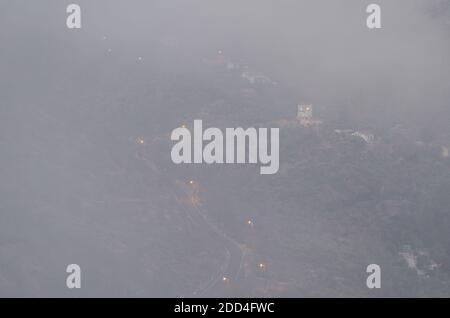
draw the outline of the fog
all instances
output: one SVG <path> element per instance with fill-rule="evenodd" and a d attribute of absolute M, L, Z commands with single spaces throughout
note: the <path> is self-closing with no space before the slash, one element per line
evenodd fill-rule
<path fill-rule="evenodd" d="M 43 0 L 1 0 L 0 11 L 0 296 L 63 297 L 282 297 L 339 297 L 450 296 L 450 239 L 447 232 L 450 225 L 450 164 L 447 151 L 450 145 L 450 0 L 363 1 L 359 0 L 245 0 L 77 1 L 81 8 L 82 29 L 68 29 L 66 7 L 71 1 Z M 194 119 L 202 119 L 206 127 L 280 127 L 280 172 L 271 176 L 262 176 L 253 165 L 174 164 L 170 157 L 170 131 L 182 125 L 192 126 Z M 382 29 L 371 30 L 366 27 L 366 7 L 373 1 L 382 7 Z M 366 265 L 379 263 L 383 274 L 382 289 L 371 290 L 366 287 Z M 317 128 L 297 122 L 297 104 L 313 104 Z M 79 263 L 82 272 L 81 289 L 66 288 L 66 266 Z M 252 83 L 243 77 L 244 71 L 255 71 L 271 81 Z M 335 131 L 369 131 L 374 137 L 373 142 Z"/>

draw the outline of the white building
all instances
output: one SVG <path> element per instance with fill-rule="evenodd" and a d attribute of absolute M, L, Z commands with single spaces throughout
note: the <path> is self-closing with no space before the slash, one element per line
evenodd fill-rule
<path fill-rule="evenodd" d="M 313 117 L 313 108 L 311 104 L 300 104 L 298 105 L 297 118 L 300 120 L 311 120 Z"/>
<path fill-rule="evenodd" d="M 375 135 L 369 132 L 365 131 L 359 132 L 361 131 L 355 131 L 350 135 L 358 137 L 362 139 L 367 143 L 372 143 L 375 139 Z"/>
<path fill-rule="evenodd" d="M 241 77 L 245 79 L 253 85 L 254 84 L 260 83 L 261 84 L 275 84 L 269 77 L 260 72 L 246 71 L 244 71 L 241 76 Z"/>

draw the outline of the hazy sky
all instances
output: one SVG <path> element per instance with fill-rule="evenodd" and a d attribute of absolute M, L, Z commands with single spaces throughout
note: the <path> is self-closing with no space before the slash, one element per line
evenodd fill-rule
<path fill-rule="evenodd" d="M 233 58 L 240 59 L 269 73 L 300 99 L 312 100 L 324 114 L 334 114 L 345 105 L 354 107 L 354 115 L 369 125 L 390 125 L 396 122 L 422 124 L 424 110 L 429 114 L 425 117 L 439 121 L 448 114 L 450 64 L 449 9 L 448 1 L 409 0 L 405 1 L 378 1 L 382 8 L 382 30 L 370 31 L 365 26 L 367 1 L 259 1 L 113 1 L 79 1 L 83 11 L 83 29 L 75 33 L 65 28 L 65 6 L 69 1 L 40 1 L 32 3 L 24 1 L 2 1 L 0 32 L 2 39 L 2 83 L 13 86 L 8 93 L 13 94 L 19 85 L 12 85 L 15 78 L 27 79 L 20 84 L 22 90 L 33 90 L 38 79 L 48 77 L 60 82 L 60 72 L 75 75 L 82 70 L 75 64 L 95 65 L 101 57 L 97 53 L 103 36 L 108 35 L 108 43 L 123 60 L 140 54 L 157 61 L 164 52 L 160 44 L 165 38 L 178 43 L 176 56 L 188 56 L 192 59 L 210 56 L 220 49 Z"/>
<path fill-rule="evenodd" d="M 179 183 L 194 176 L 211 183 L 209 201 L 218 207 L 209 216 L 231 226 L 241 211 L 259 211 L 266 216 L 275 211 L 302 229 L 290 228 L 294 236 L 302 234 L 300 247 L 305 264 L 341 264 L 324 256 L 344 236 L 329 215 L 313 217 L 303 223 L 285 211 L 291 197 L 301 208 L 299 189 L 315 193 L 317 180 L 323 180 L 326 200 L 340 199 L 333 183 L 337 179 L 362 181 L 348 190 L 350 199 L 339 205 L 349 209 L 360 188 L 382 188 L 380 196 L 404 186 L 408 195 L 419 198 L 409 187 L 427 178 L 408 179 L 415 165 L 392 182 L 382 159 L 369 168 L 351 169 L 345 163 L 325 176 L 314 165 L 314 155 L 323 151 L 327 160 L 337 154 L 315 149 L 311 139 L 292 136 L 292 153 L 280 153 L 281 169 L 287 173 L 256 183 L 241 170 L 175 169 L 169 158 L 171 150 L 148 143 L 142 155 L 134 140 L 139 135 L 151 140 L 158 134 L 167 134 L 184 120 L 198 117 L 201 110 L 210 110 L 213 116 L 260 122 L 256 109 L 294 117 L 297 103 L 308 101 L 314 103 L 316 115 L 332 128 L 366 128 L 385 133 L 399 124 L 407 129 L 412 141 L 423 140 L 441 145 L 450 135 L 450 0 L 78 0 L 82 10 L 82 29 L 70 31 L 66 26 L 68 0 L 0 0 L 0 295 L 71 295 L 65 287 L 65 264 L 80 262 L 92 283 L 81 295 L 156 295 L 185 296 L 194 282 L 202 282 L 219 269 L 220 252 L 236 253 L 230 242 L 214 235 L 215 228 L 183 205 Z M 266 74 L 278 83 L 276 92 L 255 89 L 255 99 L 238 97 L 248 86 L 238 73 L 235 79 L 225 71 L 219 73 L 202 62 L 215 56 L 220 49 L 228 57 Z M 374 1 L 382 7 L 382 30 L 369 30 L 366 26 L 366 6 Z M 368 257 L 391 252 L 364 237 L 360 241 L 374 247 L 374 254 L 367 255 L 365 245 L 355 250 Z M 438 172 L 430 187 L 445 189 L 445 173 Z M 334 283 L 318 281 L 310 286 L 336 291 Z M 348 222 L 346 232 L 366 233 L 367 229 Z M 295 177 L 308 169 L 294 165 L 311 163 L 311 178 Z M 267 233 L 285 233 L 277 222 L 269 223 Z M 396 204 L 373 200 L 367 210 Z M 280 200 L 264 205 L 265 190 Z M 197 259 L 180 271 L 191 255 L 199 255 Z M 216 183 L 230 197 L 214 192 Z M 358 244 L 359 238 L 349 247 L 342 247 L 344 254 Z M 424 164 L 423 172 L 442 166 Z M 196 272 L 198 263 L 207 268 L 201 273 Z M 409 224 L 413 230 L 419 222 L 414 218 Z M 361 295 L 358 291 L 348 291 L 347 295 Z M 400 204 L 408 201 L 398 194 Z M 263 118 L 270 123 L 280 118 Z M 294 162 L 284 165 L 291 155 Z M 248 182 L 250 189 L 240 188 Z M 323 229 L 332 229 L 322 236 Z"/>

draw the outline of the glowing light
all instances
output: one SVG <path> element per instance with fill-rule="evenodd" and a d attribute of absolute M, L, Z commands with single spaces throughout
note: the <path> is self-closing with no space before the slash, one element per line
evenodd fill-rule
<path fill-rule="evenodd" d="M 189 182 L 190 185 L 193 185 L 194 183 L 193 179 L 192 181 L 191 179 Z"/>
<path fill-rule="evenodd" d="M 228 278 L 224 276 L 222 279 L 223 282 L 227 282 L 230 280 Z"/>
<path fill-rule="evenodd" d="M 141 137 L 137 139 L 137 143 L 142 145 L 145 144 L 145 140 Z"/>
<path fill-rule="evenodd" d="M 259 267 L 262 271 L 263 270 L 266 268 L 265 264 L 261 263 L 260 262 Z"/>
<path fill-rule="evenodd" d="M 186 125 L 184 124 L 180 126 L 182 127 L 180 128 L 186 128 Z"/>
<path fill-rule="evenodd" d="M 252 220 L 248 220 L 247 223 L 249 225 L 253 225 L 253 224 Z"/>
<path fill-rule="evenodd" d="M 141 61 L 142 61 L 142 57 L 138 57 L 138 60 Z"/>

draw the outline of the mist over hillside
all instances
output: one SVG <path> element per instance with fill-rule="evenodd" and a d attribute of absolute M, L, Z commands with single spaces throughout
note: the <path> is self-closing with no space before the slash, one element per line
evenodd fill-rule
<path fill-rule="evenodd" d="M 68 1 L 45 0 L 41 1 L 3 0 L 0 9 L 0 296 L 177 297 L 343 297 L 450 296 L 450 124 L 450 2 L 446 0 L 376 1 L 382 8 L 382 30 L 368 30 L 366 7 L 371 1 L 344 0 L 148 1 L 78 1 L 82 9 L 82 29 L 70 31 L 66 26 Z M 195 119 L 202 119 L 205 127 L 276 127 L 280 129 L 280 168 L 277 174 L 263 176 L 255 165 L 174 164 L 171 159 L 171 130 L 184 125 L 191 130 Z M 81 265 L 84 285 L 79 291 L 66 288 L 66 266 L 73 263 Z M 366 265 L 374 263 L 382 266 L 383 288 L 371 291 L 366 285 Z M 313 104 L 313 119 L 305 124 L 297 119 L 298 104 Z"/>

